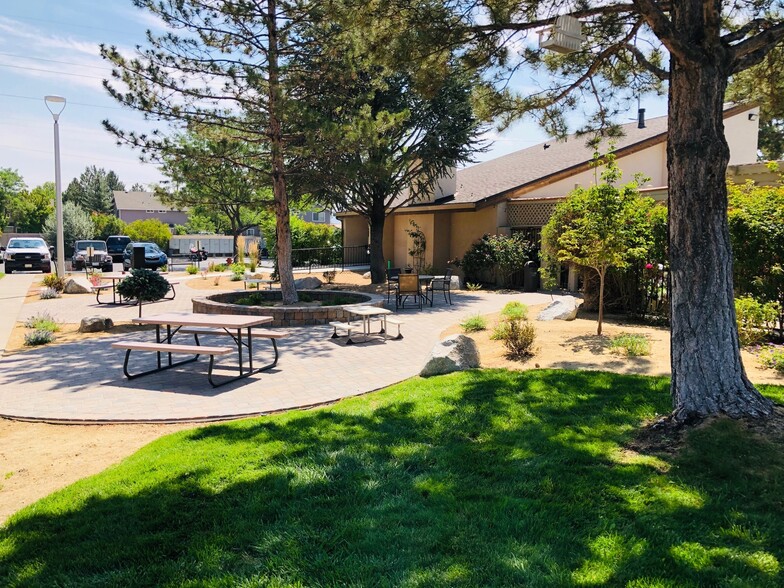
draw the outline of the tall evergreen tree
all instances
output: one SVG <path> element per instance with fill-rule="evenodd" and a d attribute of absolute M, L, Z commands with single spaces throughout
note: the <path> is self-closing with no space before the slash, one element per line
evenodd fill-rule
<path fill-rule="evenodd" d="M 297 88 L 292 86 L 290 63 L 294 53 L 301 56 L 312 51 L 310 43 L 300 35 L 301 27 L 312 19 L 312 3 L 294 0 L 270 0 L 255 2 L 244 0 L 226 0 L 218 3 L 199 0 L 161 1 L 155 0 L 132 0 L 137 7 L 152 12 L 171 29 L 162 35 L 147 34 L 147 47 L 140 47 L 134 58 L 124 56 L 114 47 L 102 46 L 102 55 L 114 64 L 114 82 L 105 84 L 111 95 L 124 105 L 143 111 L 151 119 L 173 125 L 175 132 L 194 126 L 226 128 L 236 137 L 255 146 L 254 154 L 238 163 L 267 177 L 266 184 L 271 186 L 277 231 L 277 251 L 283 301 L 288 304 L 298 301 L 291 263 L 290 213 L 288 184 L 294 150 L 301 135 L 289 124 L 288 111 L 296 107 Z M 164 133 L 147 136 L 121 130 L 107 122 L 106 126 L 117 135 L 118 139 L 141 149 L 144 154 L 169 147 L 172 142 Z"/>
<path fill-rule="evenodd" d="M 113 191 L 125 191 L 125 187 L 113 170 L 107 172 L 105 169 L 94 166 L 88 166 L 79 178 L 71 181 L 63 194 L 63 202 L 72 202 L 85 211 L 105 214 L 113 212 L 114 205 Z"/>

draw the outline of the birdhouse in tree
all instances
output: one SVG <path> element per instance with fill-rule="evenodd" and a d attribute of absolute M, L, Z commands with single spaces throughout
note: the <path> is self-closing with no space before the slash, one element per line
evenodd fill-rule
<path fill-rule="evenodd" d="M 562 15 L 557 18 L 555 23 L 551 29 L 549 38 L 540 41 L 540 48 L 547 49 L 566 54 L 580 50 L 582 42 L 587 38 L 581 33 L 581 23 L 577 18 L 567 15 Z"/>

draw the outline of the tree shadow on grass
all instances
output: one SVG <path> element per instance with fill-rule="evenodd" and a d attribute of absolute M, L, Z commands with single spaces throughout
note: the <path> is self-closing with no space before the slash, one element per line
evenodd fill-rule
<path fill-rule="evenodd" d="M 698 437 L 694 452 L 677 459 L 630 455 L 621 450 L 643 419 L 668 409 L 666 380 L 551 371 L 517 372 L 485 370 L 427 380 L 413 379 L 385 392 L 322 409 L 184 431 L 154 443 L 111 470 L 77 484 L 21 512 L 0 534 L 0 580 L 9 585 L 159 585 L 163 584 L 234 585 L 246 583 L 266 585 L 492 586 L 600 584 L 623 585 L 713 585 L 731 581 L 758 586 L 779 584 L 784 551 L 781 513 L 775 489 L 781 487 L 782 458 L 758 439 L 733 437 L 731 429 Z M 754 454 L 773 468 L 739 467 L 720 446 L 731 438 L 739 460 Z M 762 497 L 751 505 L 748 496 Z"/>

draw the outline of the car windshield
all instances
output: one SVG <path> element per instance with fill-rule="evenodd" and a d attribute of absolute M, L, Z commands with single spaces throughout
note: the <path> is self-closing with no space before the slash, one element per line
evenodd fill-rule
<path fill-rule="evenodd" d="M 74 247 L 78 250 L 85 250 L 90 247 L 96 250 L 106 251 L 106 244 L 102 241 L 77 241 Z"/>
<path fill-rule="evenodd" d="M 46 246 L 44 241 L 40 239 L 17 239 L 11 241 L 8 246 L 9 249 L 36 248 L 45 248 Z"/>
<path fill-rule="evenodd" d="M 154 245 L 145 245 L 145 252 L 148 253 L 160 254 L 162 252 L 161 251 L 158 246 Z"/>

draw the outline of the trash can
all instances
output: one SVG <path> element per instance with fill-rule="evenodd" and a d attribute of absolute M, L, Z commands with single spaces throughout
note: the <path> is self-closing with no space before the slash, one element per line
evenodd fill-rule
<path fill-rule="evenodd" d="M 132 253 L 132 268 L 143 268 L 145 264 L 145 246 L 134 246 Z"/>
<path fill-rule="evenodd" d="M 538 290 L 540 286 L 540 278 L 537 264 L 533 261 L 529 261 L 525 263 L 523 273 L 523 290 L 527 292 L 533 292 Z"/>

